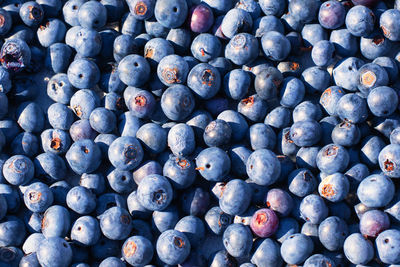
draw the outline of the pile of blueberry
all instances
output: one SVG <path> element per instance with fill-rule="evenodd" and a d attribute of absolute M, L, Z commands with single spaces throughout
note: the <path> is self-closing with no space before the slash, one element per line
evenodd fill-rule
<path fill-rule="evenodd" d="M 400 266 L 400 1 L 367 0 L 94 0 L 1 0 L 0 8 L 0 267 L 121 267 L 125 266 L 238 267 L 264 267 L 301 266 L 305 267 Z"/>

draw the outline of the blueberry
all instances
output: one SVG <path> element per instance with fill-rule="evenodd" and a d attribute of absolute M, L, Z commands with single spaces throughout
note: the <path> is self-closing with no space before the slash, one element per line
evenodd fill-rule
<path fill-rule="evenodd" d="M 232 223 L 233 219 L 231 215 L 225 213 L 217 206 L 213 207 L 207 211 L 204 218 L 209 230 L 213 233 L 217 235 L 222 235 L 222 234 L 228 226 Z"/>
<path fill-rule="evenodd" d="M 240 113 L 248 119 L 254 122 L 258 122 L 262 121 L 267 113 L 267 103 L 257 94 L 255 94 L 248 97 L 244 98 L 239 101 L 237 109 L 239 113 Z"/>
<path fill-rule="evenodd" d="M 305 221 L 314 224 L 318 224 L 322 222 L 328 215 L 329 210 L 324 201 L 322 198 L 316 195 L 312 194 L 310 194 L 302 199 L 300 206 L 300 210 L 301 216 Z"/>
<path fill-rule="evenodd" d="M 83 139 L 78 141 L 71 145 L 71 146 L 66 154 L 66 158 L 72 170 L 78 174 L 82 174 L 86 172 L 92 172 L 96 170 L 99 166 L 101 162 L 101 151 L 97 144 L 91 140 L 87 139 Z"/>
<path fill-rule="evenodd" d="M 256 265 L 258 266 L 262 266 L 264 267 L 269 265 L 273 266 L 277 266 L 282 265 L 282 259 L 280 255 L 280 248 L 278 244 L 272 239 L 271 238 L 267 238 L 259 241 L 257 245 L 254 249 L 255 249 L 254 253 L 251 258 L 251 262 Z"/>
<path fill-rule="evenodd" d="M 218 57 L 221 51 L 221 44 L 217 37 L 213 35 L 206 33 L 204 33 L 199 35 L 192 41 L 191 46 L 191 51 L 193 56 L 198 60 L 202 62 L 207 62 Z"/>
<path fill-rule="evenodd" d="M 160 258 L 164 263 L 172 265 L 177 264 L 183 263 L 190 253 L 191 245 L 186 235 L 176 230 L 167 230 L 160 235 L 157 241 L 156 246 L 156 250 Z"/>
<path fill-rule="evenodd" d="M 187 156 L 193 153 L 195 149 L 196 145 L 195 137 L 193 129 L 189 125 L 182 123 L 174 125 L 169 131 L 168 134 L 167 141 L 172 153 L 176 155 Z"/>
<path fill-rule="evenodd" d="M 396 110 L 398 103 L 398 98 L 395 91 L 391 88 L 387 86 L 380 86 L 371 90 L 368 96 L 367 100 L 368 106 L 371 112 L 376 116 L 381 117 L 385 117 L 389 116 Z"/>
<path fill-rule="evenodd" d="M 345 7 L 342 4 L 335 1 L 328 1 L 323 3 L 320 7 L 318 17 L 319 22 L 324 28 L 331 29 L 336 29 L 343 25 L 345 21 L 345 17 L 346 13 Z"/>
<path fill-rule="evenodd" d="M 193 90 L 196 95 L 203 99 L 208 99 L 216 95 L 220 88 L 221 84 L 221 79 L 219 71 L 214 67 L 206 63 L 200 63 L 193 67 L 189 73 L 187 79 L 188 79 L 187 84 L 189 88 Z"/>
<path fill-rule="evenodd" d="M 106 7 L 101 4 L 100 2 L 94 1 L 88 1 L 80 6 L 79 8 L 78 15 L 78 20 L 80 25 L 87 28 L 91 28 L 98 29 L 102 27 L 106 24 L 107 16 L 107 11 Z"/>
<path fill-rule="evenodd" d="M 248 136 L 251 147 L 253 150 L 262 149 L 270 149 L 270 150 L 274 148 L 276 143 L 276 135 L 272 128 L 268 125 L 260 123 L 256 123 L 251 126 L 248 131 Z"/>
<path fill-rule="evenodd" d="M 344 175 L 340 173 L 334 173 L 323 178 L 318 187 L 319 194 L 323 197 L 332 202 L 337 202 L 343 200 L 347 195 L 349 193 L 349 189 L 350 185 L 348 180 L 345 175 Z"/>
<path fill-rule="evenodd" d="M 241 33 L 234 35 L 225 48 L 225 57 L 231 60 L 234 64 L 239 65 L 243 65 L 248 64 L 255 60 L 258 55 L 259 47 L 258 43 L 256 39 L 253 35 L 246 33 Z"/>
<path fill-rule="evenodd" d="M 360 5 L 351 8 L 348 12 L 345 19 L 346 27 L 351 33 L 352 34 L 359 37 L 363 36 L 364 37 L 369 35 L 372 31 L 374 27 L 375 20 L 375 16 L 373 12 L 367 7 Z"/>
<path fill-rule="evenodd" d="M 289 193 L 281 189 L 275 188 L 270 190 L 269 190 L 267 194 L 265 199 L 267 207 L 274 211 L 280 216 L 284 217 L 288 215 L 291 211 L 293 207 L 293 200 Z"/>
<path fill-rule="evenodd" d="M 296 122 L 304 121 L 309 120 L 318 120 L 321 118 L 322 114 L 321 110 L 319 105 L 310 101 L 303 101 L 294 108 L 293 113 L 293 121 Z"/>
<path fill-rule="evenodd" d="M 93 88 L 95 84 L 99 81 L 100 77 L 100 72 L 98 67 L 93 61 L 86 59 L 76 59 L 69 65 L 67 73 L 69 81 L 73 86 L 80 89 L 89 88 Z"/>
<path fill-rule="evenodd" d="M 375 243 L 377 250 L 377 255 L 380 260 L 385 263 L 390 264 L 396 264 L 400 261 L 398 254 L 398 245 L 400 238 L 400 233 L 398 230 L 394 229 L 390 229 L 385 231 L 378 235 L 377 240 L 376 238 Z"/>
<path fill-rule="evenodd" d="M 52 204 L 53 200 L 53 194 L 49 187 L 43 183 L 39 182 L 37 182 L 29 185 L 26 190 L 24 194 L 24 202 L 26 207 L 33 212 L 43 212 Z"/>
<path fill-rule="evenodd" d="M 128 55 L 122 59 L 119 63 L 118 68 L 119 77 L 126 85 L 131 86 L 142 86 L 148 79 L 150 75 L 150 66 L 146 59 L 138 55 Z M 133 64 L 133 69 L 132 67 Z"/>
<path fill-rule="evenodd" d="M 35 170 L 33 163 L 28 157 L 21 155 L 14 155 L 4 162 L 3 169 L 3 175 L 5 180 L 9 183 L 13 185 L 20 185 L 29 182 L 33 178 Z"/>
<path fill-rule="evenodd" d="M 160 38 L 153 38 L 145 44 L 144 49 L 144 56 L 149 62 L 151 66 L 151 67 L 156 68 L 158 64 L 161 60 L 163 58 L 174 53 L 174 49 L 172 45 L 167 40 Z M 120 49 L 126 49 L 123 47 L 125 47 L 124 43 L 120 43 Z M 114 49 L 116 49 L 115 43 L 114 45 Z"/>
<path fill-rule="evenodd" d="M 249 205 L 251 200 L 250 195 L 251 197 L 251 188 L 247 183 L 239 179 L 235 179 L 228 182 L 224 187 L 221 194 L 219 201 L 219 205 L 224 212 L 231 215 L 238 215 L 243 213 L 247 209 Z M 237 197 L 238 193 L 241 197 Z"/>
<path fill-rule="evenodd" d="M 268 100 L 269 99 L 277 96 L 277 91 L 283 80 L 283 76 L 278 69 L 277 69 L 273 67 L 267 67 L 267 68 L 263 70 L 257 75 L 256 74 L 256 78 L 254 82 L 254 87 L 256 91 L 258 96 L 264 100 Z"/>
<path fill-rule="evenodd" d="M 141 205 L 146 208 L 150 210 L 163 210 L 171 203 L 173 195 L 173 191 L 171 185 L 166 178 L 160 175 L 153 174 L 145 177 L 140 183 L 138 187 L 137 194 L 137 198 Z"/>
<path fill-rule="evenodd" d="M 90 216 L 82 216 L 77 219 L 73 225 L 71 231 L 71 239 L 78 243 L 82 245 L 88 246 L 96 244 L 100 238 L 100 229 L 99 222 L 94 218 Z"/>
<path fill-rule="evenodd" d="M 318 266 L 326 264 L 327 265 L 335 265 L 335 263 L 330 257 L 320 254 L 315 254 L 311 256 L 305 261 L 303 266 L 306 267 Z"/>
<path fill-rule="evenodd" d="M 378 207 L 382 207 L 388 204 L 392 199 L 394 195 L 394 185 L 390 178 L 381 174 L 372 174 L 361 181 L 358 187 L 357 191 L 357 195 L 361 202 L 367 206 L 374 208 Z"/>
<path fill-rule="evenodd" d="M 238 100 L 244 97 L 248 91 L 249 87 L 250 87 L 251 79 L 249 75 L 244 71 L 243 70 L 235 69 L 225 75 L 223 83 L 223 87 L 225 92 L 227 96 L 233 99 Z"/>
<path fill-rule="evenodd" d="M 330 42 L 326 40 L 322 40 L 318 42 L 317 42 L 312 49 L 312 58 L 314 63 L 318 66 L 325 67 L 323 66 L 328 66 L 332 63 L 335 56 L 335 49 L 334 45 Z"/>
<path fill-rule="evenodd" d="M 288 77 L 283 80 L 280 91 L 280 104 L 283 106 L 290 108 L 295 108 L 303 99 L 305 95 L 305 86 L 303 82 L 299 79 L 294 77 Z"/>
<path fill-rule="evenodd" d="M 391 49 L 392 45 L 391 41 L 382 36 L 380 32 L 374 32 L 366 37 L 361 37 L 360 46 L 360 51 L 363 56 L 368 59 L 372 60 L 378 57 L 385 56 L 387 55 L 387 51 Z"/>
<path fill-rule="evenodd" d="M 318 122 L 311 120 L 307 120 L 303 121 L 296 122 L 291 126 L 290 131 L 290 137 L 297 146 L 310 146 L 314 145 L 318 142 L 321 137 L 321 128 Z"/>
<path fill-rule="evenodd" d="M 334 251 L 338 250 L 343 247 L 344 242 L 348 234 L 348 227 L 345 221 L 335 216 L 331 216 L 322 221 L 318 228 L 318 235 L 321 242 L 324 247 L 330 251 Z"/>
<path fill-rule="evenodd" d="M 32 1 L 28 1 L 21 5 L 19 9 L 19 14 L 21 19 L 27 26 L 31 27 L 38 26 L 38 25 L 42 20 L 44 16 L 44 12 L 42 7 L 36 2 Z"/>
<path fill-rule="evenodd" d="M 319 42 L 323 40 L 327 40 L 327 33 L 325 29 L 319 24 L 306 24 L 301 31 L 301 35 L 303 40 L 303 43 L 306 49 L 310 49 L 314 46 Z"/>
<path fill-rule="evenodd" d="M 279 176 L 281 171 L 280 164 L 275 154 L 271 151 L 267 149 L 261 149 L 257 150 L 250 155 L 248 160 L 246 166 L 247 173 L 252 180 L 258 184 L 263 185 L 269 185 L 273 183 L 277 180 Z"/>
<path fill-rule="evenodd" d="M 141 162 L 143 158 L 143 151 L 142 147 L 137 139 L 133 137 L 129 136 L 125 136 L 117 138 L 113 141 L 109 147 L 108 154 L 109 159 L 113 166 L 122 170 L 131 170 L 138 166 Z"/>
<path fill-rule="evenodd" d="M 72 26 L 79 26 L 78 14 L 79 8 L 85 1 L 81 0 L 69 0 L 63 5 L 62 10 L 63 15 L 64 19 L 65 22 Z"/>
<path fill-rule="evenodd" d="M 80 186 L 76 186 L 72 188 L 71 188 L 68 193 L 66 197 L 66 203 L 69 208 L 79 214 L 83 215 L 91 213 L 95 208 L 96 206 L 96 198 L 94 194 L 88 189 L 86 187 Z"/>
<path fill-rule="evenodd" d="M 37 254 L 38 260 L 41 265 L 50 265 L 55 264 L 59 266 L 69 266 L 72 260 L 72 250 L 70 245 L 63 239 L 59 237 L 49 237 L 44 240 L 40 245 Z"/>
<path fill-rule="evenodd" d="M 250 227 L 254 234 L 260 237 L 264 238 L 268 237 L 272 235 L 277 231 L 279 223 L 279 220 L 277 216 L 273 210 L 267 209 L 260 209 L 255 212 L 252 217 L 250 223 Z"/>
<path fill-rule="evenodd" d="M 231 167 L 231 162 L 229 157 L 222 149 L 215 147 L 210 147 L 212 148 L 207 148 L 200 152 L 196 159 L 196 170 L 199 170 L 201 176 L 209 181 L 222 181 L 226 176 L 229 172 Z"/>
<path fill-rule="evenodd" d="M 178 221 L 174 229 L 185 234 L 187 238 L 188 238 L 192 248 L 199 247 L 199 246 L 203 241 L 205 232 L 205 228 L 202 220 L 194 216 L 187 216 L 182 218 L 182 219 Z"/>
<path fill-rule="evenodd" d="M 150 262 L 154 252 L 154 249 L 152 244 L 149 240 L 142 236 L 132 236 L 127 239 L 124 243 L 122 247 L 122 256 L 129 264 L 134 265 L 142 265 L 146 264 Z"/>
<path fill-rule="evenodd" d="M 155 17 L 159 23 L 168 28 L 177 28 L 183 24 L 186 18 L 188 13 L 188 9 L 187 2 L 182 0 L 177 1 L 165 0 L 157 1 L 154 9 Z"/>
<path fill-rule="evenodd" d="M 253 22 L 251 15 L 246 11 L 242 9 L 236 8 L 229 10 L 225 15 L 221 23 L 220 30 L 221 28 L 221 33 L 227 38 L 231 39 L 232 38 L 237 34 L 241 32 L 246 32 L 250 30 L 252 26 Z"/>
<path fill-rule="evenodd" d="M 342 146 L 333 144 L 330 144 L 325 146 L 318 152 L 316 160 L 317 166 L 321 171 L 328 174 L 332 174 L 338 172 L 344 171 L 348 164 L 349 160 L 349 154 L 347 150 Z"/>
<path fill-rule="evenodd" d="M 261 41 L 262 48 L 267 58 L 268 58 L 275 61 L 281 61 L 285 59 L 289 54 L 291 49 L 291 45 L 289 41 L 285 36 L 278 32 L 274 31 L 271 31 L 266 33 L 262 36 Z M 272 45 L 276 42 L 277 46 Z"/>
<path fill-rule="evenodd" d="M 122 240 L 128 237 L 132 229 L 132 220 L 129 215 L 128 211 L 123 208 L 117 207 L 112 207 L 107 209 L 104 213 L 100 215 L 100 229 L 104 236 L 112 240 Z"/>
<path fill-rule="evenodd" d="M 181 204 L 183 212 L 186 214 L 196 216 L 200 216 L 205 214 L 207 210 L 208 206 L 210 202 L 210 197 L 208 192 L 199 187 L 195 188 L 193 188 L 183 193 L 182 198 Z"/>
<path fill-rule="evenodd" d="M 316 179 L 312 173 L 312 172 L 306 169 L 298 169 L 291 172 L 288 177 L 288 188 L 290 192 L 299 197 L 303 197 L 309 194 L 316 189 L 317 185 L 317 183 Z"/>
<path fill-rule="evenodd" d="M 143 1 L 133 0 L 127 2 L 129 8 L 134 17 L 141 20 L 144 20 L 149 18 L 154 14 L 155 2 L 154 0 L 149 0 Z"/>
<path fill-rule="evenodd" d="M 166 208 L 166 209 L 159 211 L 153 211 L 151 219 L 151 229 L 157 232 L 157 233 L 161 233 L 167 230 L 172 229 L 173 229 L 179 220 L 179 215 L 176 206 L 172 205 L 171 205 Z M 148 227 L 146 223 L 144 221 L 143 224 L 147 227 Z"/>
<path fill-rule="evenodd" d="M 266 33 L 270 31 L 275 31 L 283 34 L 284 32 L 284 26 L 282 22 L 277 18 L 276 17 L 271 15 L 267 15 L 267 16 L 260 17 L 254 21 L 253 28 L 253 35 L 256 37 L 261 37 Z"/>
<path fill-rule="evenodd" d="M 71 223 L 70 213 L 65 207 L 57 205 L 53 205 L 48 208 L 45 212 L 42 219 L 41 224 L 41 230 L 43 234 L 46 238 L 57 237 L 61 237 L 66 236 L 67 232 L 69 232 Z"/>
<path fill-rule="evenodd" d="M 251 249 L 252 245 L 252 237 L 251 232 L 248 227 L 241 224 L 232 224 L 224 231 L 223 238 L 223 242 L 226 249 L 229 254 L 235 257 L 242 257 L 248 255 Z"/>
<path fill-rule="evenodd" d="M 289 236 L 282 244 L 281 249 L 281 254 L 284 261 L 289 264 L 298 264 L 306 260 L 311 254 L 314 248 L 311 238 L 303 234 L 296 234 Z"/>
<path fill-rule="evenodd" d="M 385 37 L 392 41 L 399 41 L 400 39 L 400 28 L 394 23 L 393 23 L 396 19 L 400 17 L 400 11 L 399 13 L 397 9 L 389 9 L 382 13 L 379 23 Z"/>

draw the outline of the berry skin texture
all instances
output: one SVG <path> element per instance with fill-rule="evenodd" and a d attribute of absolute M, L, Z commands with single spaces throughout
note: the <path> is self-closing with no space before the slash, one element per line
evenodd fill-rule
<path fill-rule="evenodd" d="M 400 262 L 400 198 L 397 180 L 400 176 L 400 51 L 400 0 L 36 0 L 3 0 L 0 7 L 0 266 L 90 267 L 158 266 L 263 267 L 295 266 L 314 267 L 359 266 L 398 266 Z"/>

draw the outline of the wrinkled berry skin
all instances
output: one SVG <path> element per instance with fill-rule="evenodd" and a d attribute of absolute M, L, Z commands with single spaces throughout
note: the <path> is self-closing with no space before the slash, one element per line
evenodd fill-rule
<path fill-rule="evenodd" d="M 2 46 L 0 54 L 0 60 L 4 68 L 5 68 L 13 72 L 18 72 L 22 70 L 27 66 L 28 66 L 31 60 L 31 51 L 28 45 L 23 40 L 19 39 L 12 39 L 6 41 Z"/>

